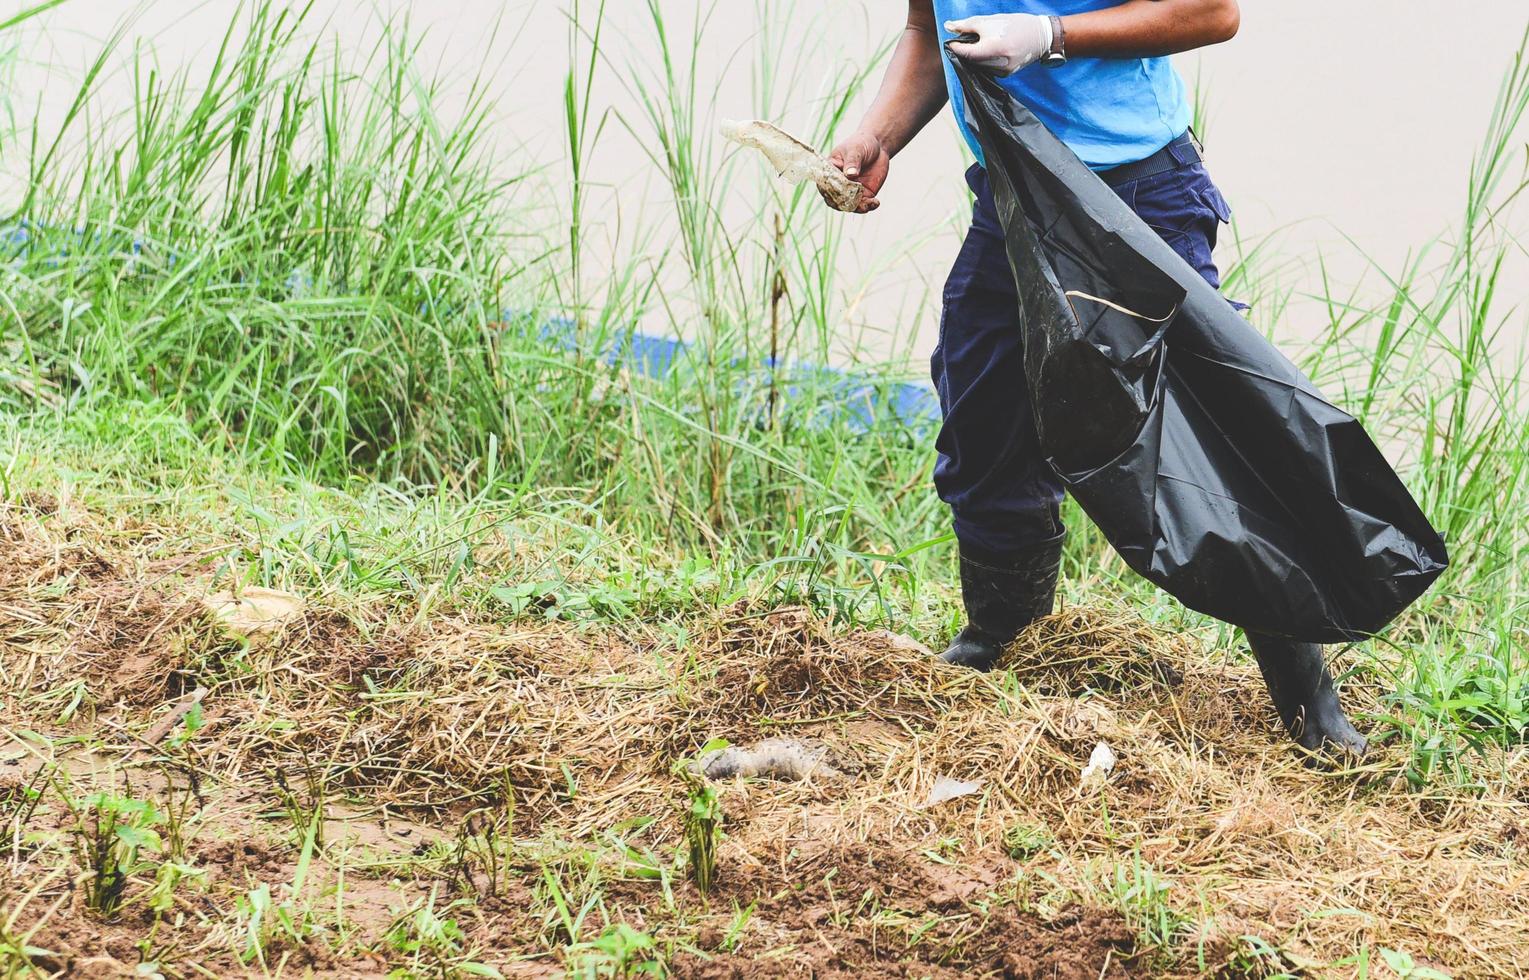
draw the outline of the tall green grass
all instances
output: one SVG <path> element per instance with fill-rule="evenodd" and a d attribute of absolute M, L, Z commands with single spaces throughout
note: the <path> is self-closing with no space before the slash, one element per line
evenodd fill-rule
<path fill-rule="evenodd" d="M 852 447 L 820 419 L 821 393 L 831 380 L 806 371 L 787 378 L 757 371 L 767 352 L 783 364 L 819 361 L 826 351 L 837 295 L 834 228 L 801 191 L 774 191 L 739 231 L 720 223 L 713 205 L 758 167 L 724 159 L 691 57 L 697 38 L 672 46 L 660 6 L 651 6 L 651 28 L 667 53 L 661 67 L 645 74 L 598 49 L 600 9 L 578 14 L 567 90 L 568 148 L 560 197 L 569 225 L 528 248 L 518 236 L 548 190 L 537 162 L 496 157 L 484 131 L 486 82 L 475 82 L 466 109 L 449 121 L 436 115 L 437 84 L 415 76 L 415 47 L 393 31 L 362 65 L 348 65 L 322 42 L 302 41 L 301 16 L 262 3 L 231 29 L 212 67 L 200 77 L 137 75 L 134 116 L 114 127 L 93 124 L 87 89 L 62 133 L 39 143 L 25 215 L 33 234 L 6 289 L 21 384 L 6 393 L 14 410 L 33 408 L 26 391 L 70 409 L 99 398 L 153 400 L 185 413 L 206 436 L 318 480 L 336 481 L 355 473 L 416 484 L 459 483 L 477 491 L 490 476 L 507 494 L 558 486 L 619 509 L 674 543 L 774 557 L 778 530 L 837 527 L 852 509 L 855 533 L 832 532 L 859 547 L 926 538 L 932 504 L 889 508 L 885 489 L 923 461 L 913 438 L 889 421 Z M 613 120 L 593 110 L 601 86 L 629 85 L 641 111 L 615 121 L 635 133 L 670 189 L 680 237 L 671 250 L 689 295 L 661 294 L 643 257 L 591 276 L 581 245 L 586 161 Z M 602 357 L 646 312 L 696 316 L 692 353 L 667 380 L 634 379 Z M 830 83 L 837 96 L 816 129 L 831 132 L 870 67 Z M 565 351 L 543 328 L 564 311 L 576 318 L 578 345 Z M 786 97 L 770 78 L 760 88 Z"/>
<path fill-rule="evenodd" d="M 1314 377 L 1354 411 L 1399 462 L 1421 504 L 1450 543 L 1453 567 L 1432 598 L 1376 651 L 1404 711 L 1390 719 L 1419 747 L 1420 780 L 1440 766 L 1459 772 L 1458 734 L 1467 746 L 1504 738 L 1521 739 L 1529 729 L 1529 418 L 1525 372 L 1529 319 L 1518 284 L 1505 280 L 1505 269 L 1522 257 L 1522 243 L 1507 220 L 1529 186 L 1524 135 L 1529 108 L 1529 37 L 1528 32 L 1503 80 L 1483 143 L 1472 161 L 1459 223 L 1449 234 L 1421 245 L 1400 271 L 1375 268 L 1387 286 L 1380 298 L 1362 303 L 1324 296 L 1332 316 L 1328 332 L 1304 357 Z"/>
<path fill-rule="evenodd" d="M 11 430 L 71 446 L 110 445 L 112 463 L 185 475 L 201 454 L 285 479 L 421 501 L 456 494 L 453 528 L 536 518 L 567 531 L 587 578 L 636 576 L 629 556 L 652 554 L 652 569 L 718 568 L 722 592 L 807 600 L 855 620 L 880 620 L 936 635 L 952 623 L 947 515 L 929 487 L 933 430 L 895 417 L 879 394 L 901 379 L 902 365 L 863 364 L 861 394 L 807 365 L 841 357 L 836 328 L 853 289 L 837 272 L 846 223 L 824 212 L 814 194 L 764 180 L 756 161 L 728 153 L 714 134 L 722 114 L 699 59 L 725 6 L 647 1 L 644 24 L 662 57 L 642 64 L 608 45 L 602 0 L 582 0 L 570 10 L 562 158 L 536 161 L 491 143 L 492 80 L 470 80 L 460 108 L 444 116 L 446 82 L 419 75 L 417 42 L 394 24 L 373 49 L 353 58 L 285 5 L 255 3 L 232 25 L 205 73 L 161 75 L 123 49 L 102 50 L 60 131 L 36 134 L 24 207 L 28 241 L 8 247 L 0 290 L 0 407 Z M 1525 311 L 1502 307 L 1500 270 L 1516 245 L 1499 218 L 1522 190 L 1522 136 L 1529 89 L 1522 55 L 1505 83 L 1456 235 L 1423 248 L 1375 302 L 1328 299 L 1334 322 L 1304 360 L 1325 389 L 1364 416 L 1450 539 L 1458 563 L 1439 591 L 1361 657 L 1359 672 L 1380 679 L 1399 706 L 1387 723 L 1414 746 L 1418 779 L 1470 777 L 1469 746 L 1522 737 L 1525 726 L 1525 416 L 1522 355 L 1505 342 Z M 801 51 L 765 27 L 747 58 L 756 116 L 782 118 L 790 107 L 814 106 L 806 136 L 826 144 L 877 67 L 867 63 L 808 80 Z M 618 131 L 634 138 L 673 215 L 664 225 L 623 230 L 613 261 L 589 248 L 596 164 Z M 1076 513 L 1067 564 L 1074 593 L 1132 594 L 1156 618 L 1193 628 L 1208 626 L 1135 583 Z M 331 521 L 322 546 L 306 538 L 284 545 L 307 561 L 370 567 L 366 588 L 423 589 L 406 553 L 368 562 Z M 654 318 L 669 319 L 691 345 L 666 377 L 647 378 L 606 357 Z M 111 63 L 135 64 L 132 114 L 112 120 L 92 110 Z M 470 532 L 420 540 L 421 567 L 434 568 L 441 547 L 471 559 Z M 788 0 L 758 0 L 753 13 L 762 26 L 809 14 Z M 1241 296 L 1260 291 L 1256 251 L 1228 271 Z M 630 615 L 646 584 L 589 607 L 595 615 Z"/>
<path fill-rule="evenodd" d="M 162 400 L 201 420 L 206 434 L 309 473 L 332 475 L 360 466 L 439 478 L 445 465 L 475 442 L 456 433 L 491 428 L 500 418 L 469 414 L 497 401 L 501 383 L 483 358 L 501 297 L 506 231 L 501 204 L 514 180 L 492 175 L 483 144 L 483 92 L 471 92 L 462 119 L 446 126 L 432 114 L 436 90 L 411 72 L 412 44 L 391 31 L 355 74 L 318 44 L 297 45 L 301 16 L 268 4 L 229 30 L 205 77 L 162 76 L 136 61 L 132 118 L 92 126 L 91 92 L 83 90 L 63 133 L 38 145 L 22 217 L 32 223 L 24 260 L 6 292 L 34 389 L 58 391 L 66 409 L 98 397 Z M 113 51 L 107 50 L 91 71 L 96 79 Z"/>

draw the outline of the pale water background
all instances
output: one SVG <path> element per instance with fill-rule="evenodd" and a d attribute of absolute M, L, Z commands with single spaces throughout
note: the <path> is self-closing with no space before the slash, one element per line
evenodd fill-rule
<path fill-rule="evenodd" d="M 1432 236 L 1448 233 L 1464 206 L 1469 166 L 1486 128 L 1496 92 L 1529 23 L 1526 0 L 1474 0 L 1461 6 L 1399 0 L 1245 0 L 1242 32 L 1232 43 L 1178 59 L 1188 83 L 1201 89 L 1211 169 L 1237 212 L 1237 234 L 1250 245 L 1273 235 L 1277 259 L 1266 267 L 1298 295 L 1318 291 L 1322 275 L 1361 298 L 1382 292 L 1382 281 L 1363 256 L 1392 271 Z M 560 2 L 317 0 L 313 22 L 358 50 L 373 42 L 383 19 L 404 14 L 426 35 L 419 69 L 456 79 L 458 92 L 485 69 L 500 92 L 492 129 L 508 173 L 542 162 L 554 179 L 563 160 L 562 85 L 568 66 L 568 8 Z M 939 291 L 967 216 L 964 150 L 949 119 L 941 117 L 896 163 L 879 212 L 866 218 L 845 218 L 848 238 L 840 258 L 843 348 L 897 359 L 927 355 L 936 332 Z M 802 129 L 842 76 L 871 57 L 896 35 L 906 7 L 898 0 L 793 4 L 719 0 L 708 27 L 700 68 L 715 119 L 768 113 L 788 128 Z M 240 5 L 234 0 L 71 0 L 19 35 L 5 90 L 21 125 L 36 112 L 46 124 L 62 114 L 89 59 L 114 29 L 125 29 L 122 65 L 135 46 L 151 51 L 163 69 L 205 64 Z M 671 229 L 669 193 L 626 128 L 612 121 L 594 159 L 595 247 L 629 252 L 641 227 L 659 253 Z M 607 57 L 596 83 L 598 104 L 632 116 L 637 102 L 619 77 L 630 69 L 653 71 L 657 49 L 644 0 L 610 0 L 605 38 Z M 755 101 L 757 51 L 773 45 L 791 56 L 778 70 L 796 79 L 796 89 L 762 108 Z M 1294 302 L 1274 331 L 1282 337 L 1312 336 L 1326 324 L 1322 307 L 1310 300 Z M 690 0 L 658 0 L 677 43 L 684 46 L 698 6 Z M 1529 261 L 1519 261 L 1504 279 L 1502 305 L 1529 305 Z M 0 166 L 11 177 L 0 194 L 11 195 L 23 160 L 13 139 Z M 129 103 L 129 76 L 123 70 L 105 103 Z M 1511 220 L 1529 232 L 1529 212 L 1519 207 Z M 1523 337 L 1522 311 L 1513 332 Z"/>

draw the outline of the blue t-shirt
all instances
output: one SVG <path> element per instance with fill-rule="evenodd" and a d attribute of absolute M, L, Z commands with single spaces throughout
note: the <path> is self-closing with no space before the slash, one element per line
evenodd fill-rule
<path fill-rule="evenodd" d="M 1192 115 L 1185 85 L 1167 57 L 1139 59 L 1105 58 L 1073 58 L 1057 69 L 1035 64 L 1002 80 L 1002 84 L 1093 169 L 1105 169 L 1147 158 L 1188 129 Z M 986 14 L 1027 13 L 1062 16 L 1119 5 L 1120 0 L 933 0 L 942 44 L 952 36 L 943 29 L 946 22 Z M 946 78 L 958 123 L 979 162 L 983 160 L 982 149 L 967 124 L 963 95 L 946 54 Z"/>

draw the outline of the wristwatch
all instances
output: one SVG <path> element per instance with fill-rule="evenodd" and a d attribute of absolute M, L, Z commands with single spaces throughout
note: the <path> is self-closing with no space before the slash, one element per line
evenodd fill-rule
<path fill-rule="evenodd" d="M 1065 31 L 1061 17 L 1053 15 L 1049 17 L 1052 38 L 1049 50 L 1042 58 L 1042 63 L 1049 68 L 1056 68 L 1066 64 L 1067 60 L 1065 37 Z"/>

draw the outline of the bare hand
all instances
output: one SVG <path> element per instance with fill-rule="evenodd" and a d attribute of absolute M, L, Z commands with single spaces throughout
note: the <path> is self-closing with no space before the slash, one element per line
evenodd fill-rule
<path fill-rule="evenodd" d="M 848 178 L 862 186 L 864 190 L 856 213 L 866 214 L 879 208 L 880 204 L 877 195 L 889 176 L 890 155 L 878 138 L 866 133 L 858 132 L 843 140 L 830 154 L 827 160 L 842 171 Z"/>

